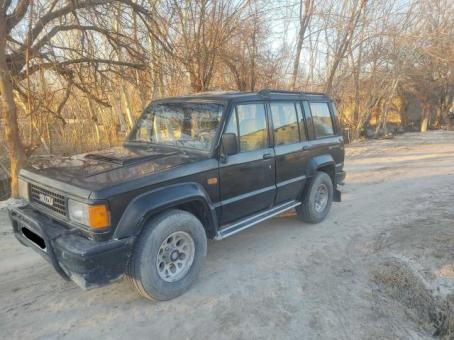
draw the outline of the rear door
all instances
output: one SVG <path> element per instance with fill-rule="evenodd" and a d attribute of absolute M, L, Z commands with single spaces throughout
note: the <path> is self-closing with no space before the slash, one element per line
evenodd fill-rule
<path fill-rule="evenodd" d="M 229 118 L 224 133 L 234 133 L 237 137 L 239 148 L 238 153 L 227 156 L 225 161 L 220 163 L 219 174 L 220 172 L 221 212 L 220 224 L 223 225 L 263 210 L 270 208 L 273 204 L 276 191 L 275 178 L 274 149 L 270 146 L 270 141 L 267 114 L 264 102 L 239 104 L 234 107 Z"/>
<path fill-rule="evenodd" d="M 277 192 L 275 200 L 275 205 L 288 201 L 297 199 L 303 188 L 306 180 L 306 168 L 308 159 L 310 144 L 307 139 L 307 134 L 304 117 L 302 113 L 301 103 L 297 101 L 293 102 L 287 101 L 281 102 L 270 102 L 269 106 L 273 135 L 276 164 L 276 180 Z"/>

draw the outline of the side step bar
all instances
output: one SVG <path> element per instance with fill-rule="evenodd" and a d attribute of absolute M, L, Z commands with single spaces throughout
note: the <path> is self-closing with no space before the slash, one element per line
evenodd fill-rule
<path fill-rule="evenodd" d="M 248 217 L 240 221 L 224 227 L 220 230 L 217 233 L 215 240 L 220 240 L 229 236 L 231 236 L 241 231 L 270 218 L 293 208 L 301 204 L 301 202 L 295 201 L 290 201 L 270 209 Z"/>

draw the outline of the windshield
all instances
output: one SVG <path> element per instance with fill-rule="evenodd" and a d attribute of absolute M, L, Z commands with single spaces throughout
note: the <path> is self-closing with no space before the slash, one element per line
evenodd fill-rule
<path fill-rule="evenodd" d="M 136 127 L 129 139 L 130 142 L 137 142 L 189 147 L 208 152 L 211 148 L 223 112 L 224 106 L 216 103 L 152 103 L 145 111 L 139 121 L 137 122 Z"/>

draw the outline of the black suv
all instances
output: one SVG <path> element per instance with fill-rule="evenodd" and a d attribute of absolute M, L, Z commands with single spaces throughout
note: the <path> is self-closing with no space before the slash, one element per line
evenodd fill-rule
<path fill-rule="evenodd" d="M 31 247 L 46 258 L 63 277 L 72 280 L 82 287 L 89 288 L 112 282 L 126 274 L 144 297 L 160 300 L 172 299 L 186 291 L 200 272 L 207 250 L 207 239 L 220 240 L 294 207 L 302 221 L 316 224 L 326 217 L 333 201 L 341 201 L 337 186 L 345 179 L 343 138 L 332 101 L 325 94 L 263 90 L 256 93 L 208 93 L 153 101 L 144 112 L 122 147 L 69 157 L 37 160 L 21 171 L 19 181 L 20 193 L 27 203 L 8 209 L 16 237 L 23 244 Z"/>

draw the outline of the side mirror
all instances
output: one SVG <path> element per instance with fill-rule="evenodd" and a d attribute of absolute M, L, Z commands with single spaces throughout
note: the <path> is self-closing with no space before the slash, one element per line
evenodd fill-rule
<path fill-rule="evenodd" d="M 238 153 L 238 148 L 237 137 L 235 134 L 231 133 L 224 133 L 221 140 L 222 150 L 224 155 L 227 156 L 232 155 Z"/>

